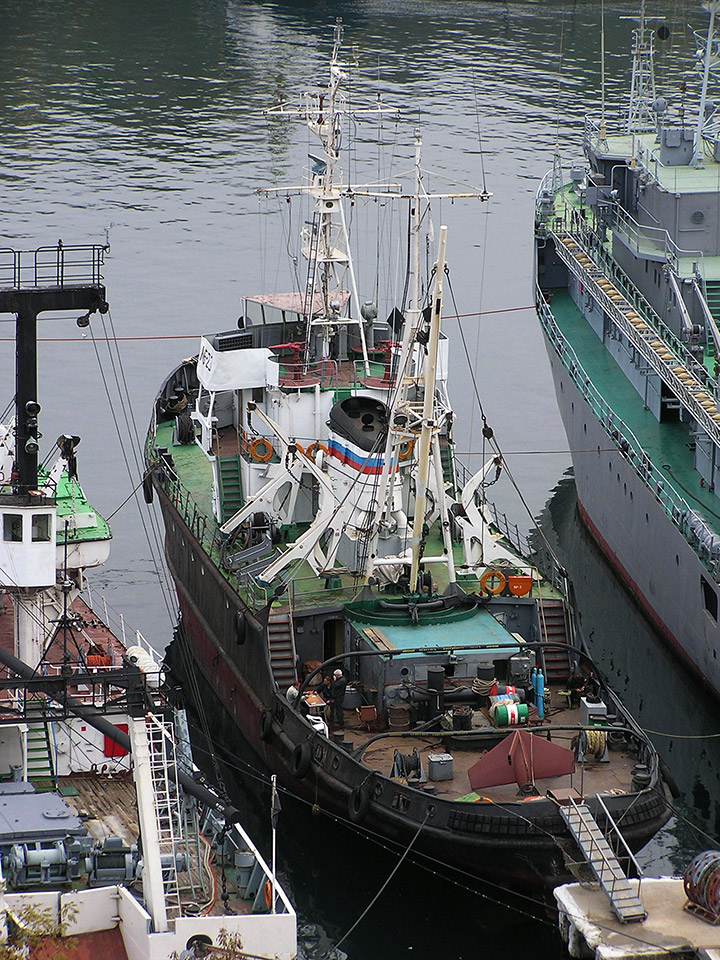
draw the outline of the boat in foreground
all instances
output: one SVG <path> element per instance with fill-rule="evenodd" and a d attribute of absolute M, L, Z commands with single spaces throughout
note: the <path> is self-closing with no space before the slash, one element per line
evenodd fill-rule
<path fill-rule="evenodd" d="M 661 18 L 646 19 L 643 6 L 633 40 L 633 84 L 627 112 L 616 119 L 605 116 L 604 102 L 596 117 L 586 119 L 583 134 L 584 159 L 564 171 L 559 157 L 538 191 L 536 223 L 536 301 L 554 376 L 557 398 L 571 448 L 580 514 L 620 577 L 662 635 L 712 692 L 720 697 L 720 508 L 718 479 L 720 440 L 719 385 L 720 319 L 720 142 L 717 111 L 709 99 L 716 69 L 718 3 L 703 3 L 710 14 L 709 32 L 696 35 L 691 54 L 696 82 L 683 80 L 674 99 L 656 93 L 653 68 L 656 39 L 666 40 L 669 33 Z"/>
<path fill-rule="evenodd" d="M 39 467 L 36 330 L 39 313 L 82 308 L 84 326 L 94 310 L 106 310 L 101 272 L 103 247 L 59 247 L 28 252 L 2 251 L 0 258 L 0 311 L 17 315 L 16 400 L 13 419 L 0 427 L 0 939 L 0 956 L 75 959 L 99 955 L 108 960 L 167 960 L 171 958 L 264 956 L 291 959 L 296 956 L 296 916 L 284 890 L 239 822 L 238 810 L 205 782 L 193 762 L 184 710 L 172 707 L 162 691 L 162 672 L 152 649 L 139 633 L 129 645 L 90 606 L 82 594 L 85 571 L 106 561 L 111 536 L 108 525 L 87 500 L 77 478 L 77 436 L 60 436 L 53 467 Z"/>
<path fill-rule="evenodd" d="M 549 885 L 569 874 L 573 860 L 593 857 L 585 833 L 601 830 L 616 839 L 623 857 L 641 846 L 666 822 L 668 811 L 656 753 L 647 738 L 599 676 L 583 648 L 567 598 L 567 581 L 556 566 L 541 572 L 487 501 L 487 490 L 503 470 L 502 456 L 492 455 L 471 477 L 455 457 L 448 387 L 448 343 L 441 330 L 447 228 L 440 227 L 437 260 L 426 283 L 419 273 L 431 223 L 428 202 L 458 194 L 429 194 L 416 133 L 411 190 L 394 183 L 345 184 L 338 161 L 344 124 L 390 111 L 379 97 L 366 106 L 345 101 L 338 25 L 327 85 L 308 92 L 297 108 L 285 102 L 267 113 L 272 120 L 303 119 L 320 140 L 319 154 L 311 154 L 305 187 L 277 191 L 289 209 L 297 193 L 313 200 L 300 238 L 308 273 L 300 292 L 244 297 L 238 329 L 203 335 L 198 356 L 173 369 L 158 393 L 145 454 L 165 523 L 167 560 L 176 586 L 183 620 L 168 662 L 188 686 L 200 685 L 200 704 L 229 753 L 240 736 L 296 795 L 444 864 L 514 883 Z M 360 288 L 376 290 L 376 274 L 362 278 L 350 255 L 347 225 L 363 201 L 383 211 L 390 200 L 408 203 L 407 278 L 402 300 L 361 301 Z M 464 188 L 460 193 L 475 203 L 488 199 L 487 191 Z M 324 702 L 330 687 L 335 730 Z"/>

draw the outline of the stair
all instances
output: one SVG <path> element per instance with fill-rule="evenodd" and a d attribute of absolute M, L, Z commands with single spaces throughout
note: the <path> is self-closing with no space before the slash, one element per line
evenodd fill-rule
<path fill-rule="evenodd" d="M 56 786 L 56 780 L 54 767 L 49 725 L 44 722 L 33 722 L 31 717 L 44 715 L 44 701 L 38 701 L 28 700 L 26 704 L 26 716 L 28 728 L 27 739 L 27 778 L 35 787 L 37 792 L 46 792 L 54 790 Z"/>
<path fill-rule="evenodd" d="M 558 599 L 540 598 L 538 607 L 541 643 L 568 643 L 566 614 L 564 601 Z M 545 677 L 549 681 L 563 681 L 568 679 L 572 672 L 569 648 L 552 648 L 542 651 Z"/>
<path fill-rule="evenodd" d="M 270 662 L 273 678 L 282 692 L 297 682 L 296 663 L 296 652 L 290 611 L 270 613 L 268 624 L 268 637 Z"/>
<path fill-rule="evenodd" d="M 442 465 L 444 482 L 448 485 L 448 493 L 453 499 L 457 499 L 457 485 L 454 467 L 454 462 L 451 451 L 450 445 L 446 436 L 440 435 L 439 440 L 441 461 Z"/>
<path fill-rule="evenodd" d="M 614 913 L 622 923 L 643 921 L 647 915 L 641 900 L 634 892 L 614 853 L 586 804 L 571 801 L 570 805 L 559 807 L 560 813 L 582 854 L 609 900 Z"/>
<path fill-rule="evenodd" d="M 717 323 L 720 324 L 720 280 L 705 280 L 705 298 L 710 312 Z M 714 340 L 708 331 L 706 348 L 709 354 L 715 356 Z"/>
<path fill-rule="evenodd" d="M 243 506 L 242 491 L 242 485 L 240 469 L 240 459 L 238 454 L 218 457 L 218 471 L 222 517 L 220 522 L 224 523 L 232 517 Z"/>

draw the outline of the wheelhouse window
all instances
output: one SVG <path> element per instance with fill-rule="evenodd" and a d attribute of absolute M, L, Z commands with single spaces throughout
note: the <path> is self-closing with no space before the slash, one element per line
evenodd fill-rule
<path fill-rule="evenodd" d="M 31 537 L 33 542 L 46 542 L 50 540 L 51 534 L 51 518 L 49 514 L 33 514 L 31 524 Z"/>
<path fill-rule="evenodd" d="M 7 542 L 22 542 L 23 538 L 23 519 L 21 514 L 5 513 L 3 516 L 3 539 Z"/>
<path fill-rule="evenodd" d="M 705 609 L 708 614 L 716 621 L 718 620 L 718 597 L 716 591 L 710 583 L 705 577 L 701 576 L 701 584 Z"/>

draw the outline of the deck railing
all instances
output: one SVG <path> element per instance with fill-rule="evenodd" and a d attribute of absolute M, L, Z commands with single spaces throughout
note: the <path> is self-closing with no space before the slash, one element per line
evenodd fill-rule
<path fill-rule="evenodd" d="M 8 248 L 0 248 L 0 288 L 24 289 L 42 286 L 55 286 L 60 287 L 78 284 L 99 284 L 103 281 L 102 270 L 105 254 L 109 249 L 109 245 L 64 245 L 60 240 L 56 246 L 39 248 L 28 251 L 20 251 Z"/>
<path fill-rule="evenodd" d="M 620 419 L 598 391 L 579 361 L 573 349 L 560 330 L 542 291 L 538 285 L 536 289 L 536 307 L 544 331 L 572 380 L 583 396 L 612 443 L 624 458 L 633 468 L 638 477 L 655 498 L 671 521 L 680 531 L 716 581 L 720 584 L 720 540 L 698 512 L 691 509 L 685 499 L 679 494 L 665 474 L 658 470 L 629 427 Z"/>

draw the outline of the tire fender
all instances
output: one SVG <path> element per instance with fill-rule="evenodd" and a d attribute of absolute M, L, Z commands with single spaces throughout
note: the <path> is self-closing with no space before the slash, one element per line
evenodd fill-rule
<path fill-rule="evenodd" d="M 370 804 L 370 791 L 367 783 L 363 783 L 358 786 L 354 787 L 349 796 L 348 805 L 348 813 L 351 820 L 356 823 L 364 820 L 368 812 Z"/>
<path fill-rule="evenodd" d="M 291 772 L 296 779 L 304 779 L 310 769 L 312 754 L 311 746 L 309 741 L 304 741 L 296 745 L 291 756 Z"/>
<path fill-rule="evenodd" d="M 265 742 L 269 741 L 271 739 L 273 732 L 273 722 L 271 710 L 265 710 L 260 714 L 259 725 L 259 735 L 261 740 Z"/>

